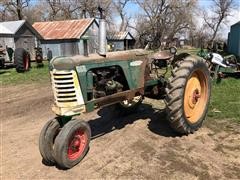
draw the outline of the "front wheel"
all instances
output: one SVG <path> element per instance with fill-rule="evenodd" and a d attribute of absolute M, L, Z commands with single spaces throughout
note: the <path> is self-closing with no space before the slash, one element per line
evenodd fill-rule
<path fill-rule="evenodd" d="M 39 138 L 39 150 L 43 159 L 44 162 L 48 164 L 54 164 L 55 162 L 55 160 L 53 154 L 53 150 L 55 138 L 56 138 L 61 129 L 60 125 L 57 119 L 51 119 L 45 124 L 41 131 Z"/>
<path fill-rule="evenodd" d="M 180 62 L 177 67 L 173 70 L 172 76 L 169 81 L 168 85 L 166 89 L 167 95 L 165 100 L 167 108 L 168 117 L 170 124 L 175 131 L 182 134 L 187 134 L 192 133 L 200 128 L 206 116 L 208 108 L 210 98 L 211 90 L 211 85 L 210 76 L 208 68 L 206 64 L 203 60 L 197 60 L 190 57 L 187 57 L 184 61 Z"/>
<path fill-rule="evenodd" d="M 84 157 L 88 151 L 91 135 L 91 131 L 89 126 L 87 122 L 76 120 L 72 120 L 65 124 L 55 141 L 54 148 L 54 156 L 57 163 L 60 167 L 65 168 L 70 168 L 74 166 L 80 162 Z"/>

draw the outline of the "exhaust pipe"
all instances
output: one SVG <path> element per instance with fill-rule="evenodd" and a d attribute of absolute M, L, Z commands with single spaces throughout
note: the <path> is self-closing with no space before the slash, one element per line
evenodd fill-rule
<path fill-rule="evenodd" d="M 98 7 L 98 9 L 100 13 L 99 28 L 99 49 L 98 51 L 99 55 L 104 56 L 106 56 L 107 51 L 106 46 L 107 46 L 106 33 L 106 22 L 104 14 L 104 10 L 100 7 Z"/>

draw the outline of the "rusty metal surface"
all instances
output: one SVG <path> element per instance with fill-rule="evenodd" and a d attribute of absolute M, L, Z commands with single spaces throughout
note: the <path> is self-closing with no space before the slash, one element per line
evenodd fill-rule
<path fill-rule="evenodd" d="M 64 116 L 70 116 L 78 114 L 86 111 L 85 103 L 83 97 L 81 89 L 78 78 L 76 72 L 77 71 L 60 71 L 54 70 L 50 72 L 51 76 L 52 87 L 54 95 L 55 103 L 55 107 L 54 105 L 52 110 L 56 113 L 56 114 Z"/>
<path fill-rule="evenodd" d="M 138 94 L 144 95 L 144 88 L 139 88 L 139 89 L 123 91 L 123 92 L 116 93 L 111 95 L 96 99 L 92 100 L 87 103 L 89 103 L 93 102 L 93 103 L 98 105 L 99 106 L 103 106 L 118 103 L 116 102 L 120 102 L 127 99 L 129 100 L 133 98 Z"/>
<path fill-rule="evenodd" d="M 152 55 L 154 56 L 150 57 L 153 59 L 160 60 L 167 60 L 172 58 L 173 57 L 173 53 L 172 55 L 169 51 L 161 51 L 159 52 L 158 52 Z"/>
<path fill-rule="evenodd" d="M 81 36 L 87 29 L 92 23 L 94 21 L 96 21 L 92 18 L 88 18 L 90 19 L 71 20 L 63 21 L 41 22 L 37 22 L 33 24 L 33 27 L 42 35 L 45 40 L 52 40 L 71 39 L 79 39 Z"/>
<path fill-rule="evenodd" d="M 109 32 L 107 36 L 107 39 L 112 40 L 125 40 L 129 34 L 130 34 L 130 35 L 133 39 L 132 35 L 127 31 L 124 31 L 120 32 L 115 32 L 111 33 Z"/>
<path fill-rule="evenodd" d="M 151 51 L 147 51 L 142 49 L 136 49 L 134 50 L 122 51 L 112 52 L 108 52 L 106 56 L 106 57 L 101 56 L 97 54 L 91 54 L 87 57 L 79 55 L 71 57 L 75 65 L 79 65 L 82 63 L 89 62 L 93 62 L 91 61 L 102 63 L 100 62 L 108 61 L 125 60 L 130 60 L 130 59 L 134 60 L 141 59 L 151 54 L 152 53 Z"/>
<path fill-rule="evenodd" d="M 130 60 L 131 62 L 134 61 L 141 61 L 141 65 L 139 66 L 141 74 L 136 76 L 140 78 L 137 82 L 138 85 L 139 83 L 139 87 L 144 87 L 144 85 L 145 69 L 149 59 L 151 59 L 149 57 L 152 53 L 152 51 L 149 51 L 141 49 L 135 49 L 135 50 L 112 52 L 107 53 L 106 57 L 101 56 L 97 54 L 91 54 L 87 57 L 78 55 L 79 56 L 67 57 L 61 57 L 53 59 L 51 63 L 51 66 L 57 69 L 72 69 L 77 66 L 80 66 L 86 64 L 91 64 L 95 63 L 98 64 L 108 62 L 112 62 L 114 65 L 114 61 L 125 61 Z M 131 66 L 133 71 L 135 72 L 134 67 L 135 66 Z M 136 73 L 139 71 L 137 69 Z"/>

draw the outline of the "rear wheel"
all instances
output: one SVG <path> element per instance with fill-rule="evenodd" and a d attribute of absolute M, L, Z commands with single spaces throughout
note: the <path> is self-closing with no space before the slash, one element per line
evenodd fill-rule
<path fill-rule="evenodd" d="M 30 66 L 30 56 L 28 52 L 24 49 L 23 48 L 19 48 L 15 50 L 14 55 L 14 62 L 16 66 L 16 71 L 19 72 L 24 72 L 29 70 Z"/>
<path fill-rule="evenodd" d="M 165 101 L 167 106 L 168 117 L 171 125 L 173 129 L 182 134 L 187 134 L 192 133 L 201 127 L 207 113 L 208 106 L 210 98 L 211 86 L 210 77 L 207 65 L 203 60 L 196 60 L 192 58 L 188 57 L 183 61 L 179 63 L 177 67 L 173 71 L 172 76 L 166 90 L 167 94 Z"/>
<path fill-rule="evenodd" d="M 57 137 L 55 141 L 54 148 L 54 156 L 57 163 L 60 167 L 65 168 L 70 168 L 74 166 L 80 162 L 84 157 L 88 151 L 91 135 L 91 131 L 89 126 L 87 122 L 76 120 L 72 120 L 63 126 L 63 128 Z"/>
<path fill-rule="evenodd" d="M 4 58 L 0 58 L 0 68 L 4 68 L 5 66 L 5 59 Z"/>

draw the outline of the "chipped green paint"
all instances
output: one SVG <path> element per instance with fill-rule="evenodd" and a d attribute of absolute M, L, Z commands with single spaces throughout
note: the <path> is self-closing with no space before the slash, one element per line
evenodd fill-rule
<path fill-rule="evenodd" d="M 88 76 L 89 76 L 90 73 L 87 73 L 92 70 L 92 69 L 106 67 L 117 66 L 121 67 L 128 83 L 130 90 L 134 89 L 139 88 L 140 84 L 139 84 L 141 76 L 140 77 L 141 71 L 140 66 L 131 66 L 132 60 L 128 61 L 117 61 L 117 60 L 113 62 L 95 63 L 96 64 L 91 63 L 87 64 L 89 63 L 83 64 L 85 65 L 77 66 L 76 68 L 78 75 L 79 81 L 81 85 L 84 98 L 85 102 L 87 101 L 87 95 L 88 87 L 93 85 L 90 85 L 90 83 L 92 83 Z"/>

